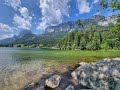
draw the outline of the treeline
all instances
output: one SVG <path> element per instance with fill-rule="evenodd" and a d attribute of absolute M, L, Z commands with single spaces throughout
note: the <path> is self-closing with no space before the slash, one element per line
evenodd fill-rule
<path fill-rule="evenodd" d="M 72 50 L 76 50 L 74 49 L 81 50 L 95 50 L 106 49 L 104 50 L 111 49 L 120 49 L 120 13 L 117 18 L 116 24 L 112 27 L 109 27 L 106 29 L 101 28 L 101 30 L 97 30 L 99 29 L 95 26 L 93 25 L 88 26 L 90 27 L 84 28 L 83 29 L 85 30 L 77 30 L 72 32 L 68 35 L 67 36 L 67 37 L 60 41 L 57 45 L 60 49 L 62 49 L 67 50 L 65 49 Z"/>

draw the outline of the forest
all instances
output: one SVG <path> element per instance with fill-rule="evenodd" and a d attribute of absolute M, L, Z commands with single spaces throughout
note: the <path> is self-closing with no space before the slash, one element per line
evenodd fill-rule
<path fill-rule="evenodd" d="M 114 26 L 110 27 L 107 28 L 109 29 L 97 28 L 97 26 L 93 25 L 89 25 L 89 26 L 85 28 L 84 26 L 84 22 L 83 22 L 80 20 L 77 21 L 77 22 L 82 28 L 82 30 L 77 30 L 72 32 L 66 37 L 57 44 L 57 46 L 61 49 L 67 50 L 65 49 L 72 50 L 76 50 L 74 49 L 81 50 L 95 50 L 106 49 L 104 50 L 113 49 L 120 49 L 120 15 L 119 13 L 117 17 L 116 24 Z"/>

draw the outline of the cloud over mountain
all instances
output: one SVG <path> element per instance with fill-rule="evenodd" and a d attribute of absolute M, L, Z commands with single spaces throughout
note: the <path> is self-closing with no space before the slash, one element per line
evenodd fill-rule
<path fill-rule="evenodd" d="M 30 29 L 32 25 L 31 22 L 32 24 L 32 19 L 34 19 L 30 16 L 29 11 L 26 7 L 20 7 L 19 11 L 21 15 L 22 16 L 16 15 L 15 14 L 13 19 L 18 28 L 30 30 Z"/>
<path fill-rule="evenodd" d="M 13 34 L 0 34 L 0 40 L 12 37 L 15 35 Z"/>
<path fill-rule="evenodd" d="M 9 25 L 2 23 L 0 23 L 0 39 L 3 39 L 8 38 L 13 36 L 12 32 L 13 34 L 13 31 L 12 27 L 9 26 Z"/>
<path fill-rule="evenodd" d="M 56 25 L 61 23 L 63 19 L 63 16 L 68 16 L 69 18 L 69 4 L 70 0 L 41 0 L 39 1 L 40 5 L 39 6 L 41 10 L 42 16 L 44 19 L 44 21 L 42 18 L 41 22 L 42 21 L 39 25 L 41 26 L 42 25 L 42 28 L 41 29 L 45 28 L 43 26 L 44 25 L 45 27 L 45 23 L 47 26 L 47 24 L 52 25 Z"/>
<path fill-rule="evenodd" d="M 87 2 L 87 0 L 77 0 L 79 12 L 79 14 L 87 13 L 90 12 L 90 4 L 91 3 Z"/>
<path fill-rule="evenodd" d="M 9 25 L 2 23 L 0 23 L 0 31 L 9 32 L 13 32 L 13 30 Z"/>
<path fill-rule="evenodd" d="M 20 16 L 17 14 L 14 15 L 13 20 L 14 24 L 16 24 L 18 28 L 23 29 L 25 29 L 30 30 L 30 29 L 32 25 L 31 26 L 32 17 L 30 15 L 28 8 L 24 7 L 21 6 L 21 0 L 7 0 L 5 1 L 6 5 L 7 5 L 11 7 L 16 11 L 20 13 Z"/>
<path fill-rule="evenodd" d="M 5 0 L 5 4 L 12 7 L 12 8 L 16 10 L 20 7 L 21 3 L 21 1 L 19 0 Z"/>
<path fill-rule="evenodd" d="M 31 20 L 32 18 L 29 14 L 29 10 L 25 7 L 20 7 L 19 11 L 22 17 L 25 19 Z"/>
<path fill-rule="evenodd" d="M 31 20 L 27 19 L 25 19 L 17 15 L 14 16 L 14 21 L 16 24 L 18 28 L 30 30 L 31 24 Z"/>

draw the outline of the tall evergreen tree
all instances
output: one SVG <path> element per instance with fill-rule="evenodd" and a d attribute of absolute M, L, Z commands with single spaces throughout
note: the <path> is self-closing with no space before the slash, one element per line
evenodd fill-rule
<path fill-rule="evenodd" d="M 86 28 L 84 26 L 84 21 L 79 19 L 77 22 L 77 23 L 81 28 L 82 26 L 82 29 Z"/>

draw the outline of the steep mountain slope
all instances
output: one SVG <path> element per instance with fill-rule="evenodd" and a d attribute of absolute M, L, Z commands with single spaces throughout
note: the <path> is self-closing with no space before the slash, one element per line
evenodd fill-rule
<path fill-rule="evenodd" d="M 27 34 L 31 34 L 33 33 L 29 30 L 22 30 L 18 35 L 18 36 L 16 37 L 21 38 Z"/>
<path fill-rule="evenodd" d="M 18 35 L 14 35 L 13 37 L 1 40 L 0 43 L 1 45 L 14 44 L 20 44 L 18 43 L 23 44 L 29 44 L 38 42 L 36 41 L 38 38 L 36 35 L 32 34 L 32 32 L 28 30 L 22 30 Z"/>
<path fill-rule="evenodd" d="M 83 20 L 84 24 L 85 27 L 91 24 L 93 25 L 100 26 L 98 27 L 103 26 L 110 26 L 114 24 L 116 20 L 116 17 L 118 16 L 114 15 L 109 17 L 102 16 L 100 15 L 96 15 L 92 17 L 93 18 Z M 50 26 L 46 28 L 45 33 L 55 33 L 65 31 L 69 32 L 73 31 L 77 29 L 79 29 L 81 28 L 77 25 L 76 21 L 68 21 L 70 22 L 65 22 L 60 24 L 56 26 Z"/>
<path fill-rule="evenodd" d="M 45 33 L 55 33 L 65 31 L 69 32 L 74 30 L 78 28 L 78 26 L 75 21 L 68 21 L 70 22 L 65 22 L 60 24 L 56 26 L 50 26 L 46 28 Z"/>
<path fill-rule="evenodd" d="M 50 33 L 46 33 L 39 35 L 39 43 L 44 45 L 45 46 L 55 46 L 56 44 L 57 43 L 65 37 L 68 33 L 67 31 L 63 31 L 59 32 L 55 32 L 57 33 L 52 32 Z"/>
<path fill-rule="evenodd" d="M 11 44 L 15 42 L 14 41 L 18 38 L 17 37 L 15 34 L 13 37 L 4 39 L 2 40 L 0 40 L 0 44 L 3 45 Z"/>
<path fill-rule="evenodd" d="M 120 47 L 119 48 L 120 44 L 120 34 L 119 23 L 120 25 L 119 20 L 119 14 L 117 18 L 117 19 L 110 17 L 106 17 L 108 18 L 101 17 L 101 20 L 100 18 L 99 20 L 100 17 L 94 17 L 93 21 L 97 23 L 97 27 L 93 25 L 91 25 L 83 30 L 75 31 L 73 31 L 70 33 L 62 40 L 57 44 L 58 48 L 66 50 L 66 49 L 71 50 L 71 49 L 74 50 L 95 50 L 106 49 L 104 50 L 113 49 L 118 49 L 119 51 Z M 98 24 L 99 23 L 102 22 L 99 26 Z M 115 21 L 115 19 L 116 20 L 116 24 Z M 114 26 L 111 25 L 113 24 Z M 97 21 L 95 21 L 96 19 Z M 96 22 L 98 21 L 98 23 Z M 115 23 L 115 26 L 114 24 Z"/>
<path fill-rule="evenodd" d="M 31 33 L 23 35 L 21 38 L 16 39 L 14 43 L 17 44 L 32 44 L 39 43 L 37 41 L 38 37 L 35 35 Z"/>
<path fill-rule="evenodd" d="M 37 44 L 37 43 L 39 44 L 43 44 L 45 46 L 51 46 L 56 45 L 56 43 L 62 39 L 70 32 L 76 30 L 80 30 L 81 27 L 78 26 L 76 22 L 77 21 L 68 21 L 70 22 L 65 22 L 60 24 L 56 26 L 51 26 L 47 27 L 44 33 L 37 36 L 38 35 L 31 34 L 33 33 L 29 30 L 22 30 L 17 36 L 15 35 L 11 38 L 3 39 L 5 40 L 0 40 L 0 44 L 6 45 L 9 44 Z M 97 27 L 97 29 L 101 29 L 106 30 L 110 28 L 108 27 L 114 25 L 116 21 L 116 17 L 117 17 L 116 15 L 108 17 L 100 16 L 101 15 L 96 15 L 92 17 L 93 18 L 83 20 L 84 22 L 84 26 L 87 27 L 90 25 L 93 25 Z"/>

